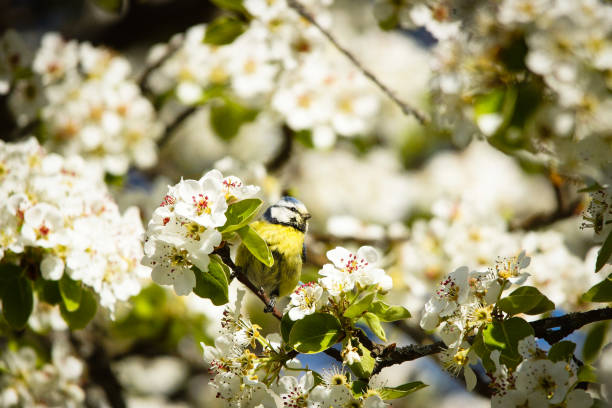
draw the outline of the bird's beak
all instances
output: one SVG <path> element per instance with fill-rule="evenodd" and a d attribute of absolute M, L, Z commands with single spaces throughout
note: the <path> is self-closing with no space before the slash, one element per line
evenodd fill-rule
<path fill-rule="evenodd" d="M 307 213 L 303 215 L 304 220 L 307 220 L 311 218 L 312 217 L 310 213 Z"/>

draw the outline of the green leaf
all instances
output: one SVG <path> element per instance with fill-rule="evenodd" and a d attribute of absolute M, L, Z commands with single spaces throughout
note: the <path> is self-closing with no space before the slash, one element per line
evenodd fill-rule
<path fill-rule="evenodd" d="M 226 304 L 229 300 L 228 295 L 228 283 L 226 274 L 221 264 L 211 258 L 210 262 L 208 266 L 208 271 L 202 271 L 193 265 L 192 270 L 195 274 L 196 278 L 196 285 L 193 291 L 196 295 L 202 298 L 207 298 L 211 300 L 213 304 L 218 306 Z"/>
<path fill-rule="evenodd" d="M 484 343 L 483 339 L 482 330 L 477 335 L 473 342 L 472 347 L 474 351 L 482 361 L 483 366 L 488 373 L 493 373 L 496 368 L 495 364 L 491 358 L 490 359 L 491 350 L 488 349 Z"/>
<path fill-rule="evenodd" d="M 23 274 L 25 268 L 19 267 L 21 266 L 6 263 L 2 263 L 0 266 L 0 283 L 4 284 L 6 282 L 20 278 Z"/>
<path fill-rule="evenodd" d="M 363 315 L 364 321 L 376 336 L 382 340 L 386 342 L 386 335 L 381 325 L 379 318 L 373 313 L 368 312 Z"/>
<path fill-rule="evenodd" d="M 595 361 L 599 353 L 605 342 L 607 330 L 610 323 L 605 321 L 594 324 L 592 328 L 589 331 L 585 340 L 582 351 L 582 358 L 585 363 L 589 363 Z"/>
<path fill-rule="evenodd" d="M 58 304 L 62 302 L 62 298 L 59 287 L 59 281 L 54 281 L 46 280 L 41 278 L 36 280 L 35 287 L 36 291 L 38 295 L 38 299 L 47 303 L 54 305 Z"/>
<path fill-rule="evenodd" d="M 375 301 L 370 305 L 369 311 L 376 315 L 382 321 L 387 322 L 391 322 L 406 319 L 411 317 L 410 312 L 405 308 L 401 306 L 391 306 L 381 301 Z"/>
<path fill-rule="evenodd" d="M 241 238 L 242 242 L 252 255 L 266 266 L 271 267 L 274 263 L 274 259 L 272 254 L 266 243 L 254 229 L 249 226 L 245 226 L 237 231 Z"/>
<path fill-rule="evenodd" d="M 210 259 L 214 261 L 219 264 L 222 268 L 226 276 L 226 280 L 227 280 L 229 284 L 232 271 L 231 270 L 229 266 L 224 263 L 220 256 L 216 255 L 210 255 Z"/>
<path fill-rule="evenodd" d="M 419 381 L 409 383 L 396 387 L 383 387 L 380 393 L 380 397 L 384 400 L 388 400 L 401 398 L 409 394 L 419 390 L 428 386 L 428 385 L 423 383 Z"/>
<path fill-rule="evenodd" d="M 211 0 L 214 4 L 221 8 L 233 11 L 242 12 L 246 11 L 245 10 L 243 6 L 243 0 Z"/>
<path fill-rule="evenodd" d="M 368 383 L 364 381 L 358 380 L 352 381 L 351 388 L 351 389 L 353 393 L 357 396 L 359 396 L 366 392 L 367 392 L 368 387 Z"/>
<path fill-rule="evenodd" d="M 291 320 L 288 313 L 285 313 L 282 318 L 281 321 L 280 326 L 282 339 L 288 344 L 289 340 L 291 330 L 295 323 L 295 321 Z"/>
<path fill-rule="evenodd" d="M 120 14 L 124 12 L 127 8 L 128 2 L 127 0 L 92 0 L 95 5 L 100 8 L 107 12 L 114 14 Z"/>
<path fill-rule="evenodd" d="M 219 228 L 219 232 L 226 233 L 235 231 L 247 225 L 250 221 L 257 213 L 263 202 L 260 199 L 254 198 L 252 199 L 247 199 L 236 202 L 230 205 L 229 206 L 226 212 L 227 221 L 223 226 Z"/>
<path fill-rule="evenodd" d="M 479 117 L 480 115 L 500 112 L 503 105 L 505 94 L 505 89 L 493 89 L 490 93 L 478 96 L 477 96 L 474 108 L 475 117 Z"/>
<path fill-rule="evenodd" d="M 65 272 L 62 277 L 59 281 L 59 288 L 62 299 L 66 309 L 70 312 L 72 312 L 78 309 L 81 299 L 83 290 L 82 289 L 81 282 L 72 280 Z"/>
<path fill-rule="evenodd" d="M 344 316 L 348 318 L 354 318 L 358 317 L 366 311 L 369 307 L 376 293 L 370 293 L 350 305 L 344 312 Z"/>
<path fill-rule="evenodd" d="M 523 319 L 516 317 L 510 319 L 501 321 L 495 321 L 487 325 L 483 332 L 483 340 L 488 349 L 497 349 L 501 351 L 500 361 L 508 367 L 513 369 L 522 361 L 522 357 L 518 354 L 518 341 L 528 336 L 534 334 L 533 327 Z"/>
<path fill-rule="evenodd" d="M 596 383 L 598 382 L 597 373 L 595 368 L 589 364 L 585 364 L 579 368 L 577 377 L 579 382 L 585 382 Z"/>
<path fill-rule="evenodd" d="M 216 134 L 225 141 L 230 141 L 237 135 L 242 125 L 252 121 L 256 118 L 258 111 L 253 109 L 247 108 L 226 98 L 223 103 L 213 104 L 210 110 L 210 123 Z"/>
<path fill-rule="evenodd" d="M 214 45 L 223 45 L 230 44 L 246 30 L 247 26 L 245 22 L 234 17 L 227 16 L 223 16 L 216 19 L 207 25 L 203 42 Z"/>
<path fill-rule="evenodd" d="M 339 341 L 343 333 L 341 330 L 341 325 L 337 318 L 329 314 L 323 313 L 314 313 L 303 318 L 295 322 L 290 332 L 289 339 L 289 344 L 297 351 L 303 353 L 317 353 L 325 350 L 329 348 Z"/>
<path fill-rule="evenodd" d="M 33 308 L 33 293 L 30 280 L 23 276 L 3 283 L 2 294 L 2 310 L 4 317 L 11 327 L 18 329 L 22 329 L 26 324 Z"/>
<path fill-rule="evenodd" d="M 608 277 L 601 282 L 595 285 L 591 288 L 582 296 L 582 300 L 586 302 L 608 302 L 612 301 L 612 273 Z"/>
<path fill-rule="evenodd" d="M 505 312 L 511 315 L 522 313 L 533 315 L 540 314 L 554 309 L 555 305 L 535 287 L 524 286 L 515 290 L 509 295 L 498 302 L 498 306 Z"/>
<path fill-rule="evenodd" d="M 62 316 L 72 330 L 81 329 L 87 326 L 87 325 L 95 315 L 97 308 L 97 302 L 92 292 L 87 289 L 83 289 L 80 303 L 78 309 L 72 311 L 68 311 L 64 303 L 60 304 L 60 311 Z"/>
<path fill-rule="evenodd" d="M 610 231 L 607 237 L 599 251 L 596 262 L 596 272 L 602 269 L 604 265 L 605 265 L 612 255 L 612 231 Z"/>
<path fill-rule="evenodd" d="M 360 361 L 354 363 L 349 365 L 349 367 L 351 370 L 357 377 L 366 379 L 370 377 L 374 368 L 376 361 L 371 355 L 369 350 L 362 344 L 358 341 L 353 340 L 352 344 L 357 346 L 360 357 Z"/>
<path fill-rule="evenodd" d="M 576 347 L 576 344 L 570 341 L 562 341 L 553 345 L 548 352 L 548 359 L 554 362 L 563 361 L 568 361 L 572 358 L 574 351 Z"/>

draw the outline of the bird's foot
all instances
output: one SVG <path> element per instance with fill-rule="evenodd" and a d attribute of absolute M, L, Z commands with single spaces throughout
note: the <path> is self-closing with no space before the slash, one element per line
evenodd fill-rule
<path fill-rule="evenodd" d="M 265 306 L 264 311 L 266 313 L 271 313 L 274 311 L 276 302 L 276 298 L 275 297 L 271 297 L 268 304 Z"/>

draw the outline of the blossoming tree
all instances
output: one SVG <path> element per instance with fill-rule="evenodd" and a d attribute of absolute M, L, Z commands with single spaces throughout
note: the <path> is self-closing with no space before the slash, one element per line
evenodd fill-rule
<path fill-rule="evenodd" d="M 588 407 L 608 404 L 612 385 L 608 340 L 612 295 L 612 5 L 604 0 L 378 0 L 374 2 L 317 0 L 213 0 L 215 19 L 180 30 L 165 43 L 146 42 L 146 58 L 129 47 L 123 53 L 36 28 L 40 45 L 28 44 L 29 34 L 7 29 L 0 39 L 0 100 L 4 124 L 0 149 L 0 407 L 89 406 L 369 407 L 480 404 L 498 407 Z M 276 261 L 266 242 L 251 225 L 265 207 L 287 193 L 301 198 L 312 213 L 300 283 L 288 297 L 275 303 L 235 261 L 239 245 L 269 267 Z M 127 19 L 140 8 L 180 7 L 125 0 L 90 0 L 82 22 Z"/>

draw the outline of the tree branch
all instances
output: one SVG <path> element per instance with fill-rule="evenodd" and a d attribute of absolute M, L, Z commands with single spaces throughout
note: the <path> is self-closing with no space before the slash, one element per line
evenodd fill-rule
<path fill-rule="evenodd" d="M 183 41 L 183 36 L 182 34 L 174 38 L 168 43 L 167 48 L 164 54 L 154 62 L 146 67 L 140 76 L 138 80 L 138 84 L 140 88 L 143 95 L 151 95 L 152 93 L 150 88 L 148 85 L 148 79 L 152 72 L 154 71 L 166 62 L 170 58 L 174 55 L 181 46 Z"/>
<path fill-rule="evenodd" d="M 599 321 L 612 319 L 612 308 L 609 307 L 585 312 L 576 312 L 557 317 L 550 317 L 531 322 L 530 323 L 535 333 L 535 337 L 541 338 L 547 341 L 551 345 L 558 342 L 576 330 L 587 324 Z M 384 368 L 441 352 L 447 347 L 441 340 L 434 343 L 426 345 L 409 345 L 397 348 L 395 344 L 388 346 L 378 355 L 374 354 L 377 358 L 377 362 L 372 373 L 374 374 L 378 373 Z"/>
<path fill-rule="evenodd" d="M 358 70 L 371 81 L 397 105 L 407 115 L 412 115 L 423 125 L 428 124 L 430 120 L 425 113 L 401 100 L 369 70 L 365 68 L 357 58 L 349 51 L 341 45 L 333 35 L 319 24 L 312 13 L 306 9 L 306 7 L 297 0 L 287 0 L 288 6 L 298 13 L 302 17 L 318 29 L 341 53 L 345 55 Z"/>
<path fill-rule="evenodd" d="M 160 149 L 164 147 L 168 142 L 183 122 L 191 115 L 197 111 L 197 106 L 192 106 L 187 108 L 177 115 L 173 121 L 166 128 L 164 133 L 157 143 Z"/>

